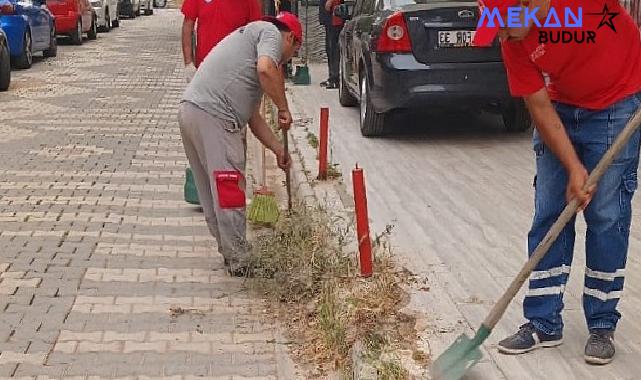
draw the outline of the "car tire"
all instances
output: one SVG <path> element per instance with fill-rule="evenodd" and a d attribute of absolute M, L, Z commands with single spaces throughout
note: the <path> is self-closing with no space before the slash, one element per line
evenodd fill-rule
<path fill-rule="evenodd" d="M 87 36 L 89 40 L 96 40 L 97 38 L 97 21 L 95 17 L 92 18 L 92 23 L 90 29 L 87 33 Z"/>
<path fill-rule="evenodd" d="M 33 50 L 31 34 L 29 30 L 24 33 L 23 40 L 23 50 L 19 56 L 14 61 L 14 67 L 18 69 L 29 69 L 32 65 L 33 57 L 32 48 Z"/>
<path fill-rule="evenodd" d="M 522 98 L 511 102 L 503 109 L 502 116 L 506 131 L 513 133 L 522 132 L 528 130 L 531 126 L 531 118 L 527 108 Z"/>
<path fill-rule="evenodd" d="M 367 76 L 364 72 L 361 74 L 360 87 L 361 91 L 360 108 L 360 129 L 362 135 L 368 137 L 379 136 L 385 134 L 385 123 L 386 113 L 378 113 L 374 111 L 372 103 L 369 96 L 369 85 Z"/>
<path fill-rule="evenodd" d="M 58 56 L 57 55 L 57 41 L 56 32 L 55 28 L 52 28 L 51 31 L 50 42 L 49 47 L 47 50 L 43 51 L 43 56 L 47 58 L 54 57 Z"/>
<path fill-rule="evenodd" d="M 350 93 L 344 78 L 343 65 L 343 60 L 341 56 L 339 64 L 339 102 L 341 106 L 348 107 L 352 107 L 358 104 L 358 99 Z"/>
<path fill-rule="evenodd" d="M 81 20 L 77 20 L 76 30 L 71 34 L 71 38 L 73 46 L 74 45 L 82 45 L 83 41 L 82 27 L 82 23 Z"/>
<path fill-rule="evenodd" d="M 11 72 L 10 57 L 8 48 L 5 44 L 0 44 L 0 91 L 7 91 L 10 85 L 11 77 Z"/>

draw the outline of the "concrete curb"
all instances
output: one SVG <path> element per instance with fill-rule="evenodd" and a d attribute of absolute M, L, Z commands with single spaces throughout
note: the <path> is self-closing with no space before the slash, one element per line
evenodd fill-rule
<path fill-rule="evenodd" d="M 355 231 L 354 206 L 353 200 L 348 194 L 341 181 L 337 180 L 320 181 L 316 179 L 318 170 L 317 151 L 309 143 L 307 139 L 307 127 L 311 120 L 298 108 L 295 100 L 290 102 L 295 121 L 290 131 L 290 143 L 293 147 L 291 154 L 293 159 L 292 174 L 292 188 L 296 198 L 302 200 L 303 204 L 308 207 L 320 206 L 326 210 L 332 221 L 335 229 L 339 229 L 348 233 Z M 354 380 L 378 380 L 377 370 L 363 357 L 363 342 L 357 341 L 352 348 L 350 354 L 352 362 Z M 355 237 L 347 242 L 346 250 L 356 252 L 358 248 Z"/>

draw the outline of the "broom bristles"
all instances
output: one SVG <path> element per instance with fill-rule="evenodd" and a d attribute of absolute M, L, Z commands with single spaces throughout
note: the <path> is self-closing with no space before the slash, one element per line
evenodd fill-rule
<path fill-rule="evenodd" d="M 271 225 L 277 222 L 279 215 L 279 210 L 277 202 L 274 196 L 268 192 L 256 192 L 251 202 L 248 212 L 248 220 L 253 223 Z"/>

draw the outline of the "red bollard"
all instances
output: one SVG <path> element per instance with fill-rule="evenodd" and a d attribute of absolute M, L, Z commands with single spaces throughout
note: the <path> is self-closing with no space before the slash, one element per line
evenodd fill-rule
<path fill-rule="evenodd" d="M 329 110 L 328 108 L 321 108 L 320 119 L 320 130 L 319 153 L 319 169 L 318 180 L 327 180 L 328 156 L 328 148 Z"/>
<path fill-rule="evenodd" d="M 369 278 L 372 274 L 372 252 L 371 241 L 369 233 L 369 225 L 367 204 L 366 189 L 364 179 L 363 170 L 357 166 L 352 172 L 353 187 L 354 191 L 355 208 L 357 231 L 357 236 L 359 244 L 359 258 L 360 262 L 361 276 Z"/>

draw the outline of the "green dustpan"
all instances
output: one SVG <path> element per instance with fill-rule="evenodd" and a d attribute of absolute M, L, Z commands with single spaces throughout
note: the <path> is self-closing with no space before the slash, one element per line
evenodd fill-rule
<path fill-rule="evenodd" d="M 571 200 L 534 251 L 526 263 L 505 292 L 492 309 L 472 340 L 465 335 L 459 336 L 453 344 L 443 353 L 439 356 L 430 369 L 433 380 L 459 380 L 469 368 L 478 362 L 482 356 L 479 348 L 503 315 L 509 304 L 532 272 L 547 253 L 549 249 L 565 226 L 576 214 L 579 206 L 577 200 Z M 584 190 L 589 189 L 595 186 L 618 154 L 638 128 L 641 121 L 641 111 L 637 110 L 634 116 L 628 123 L 591 173 L 584 186 Z"/>

